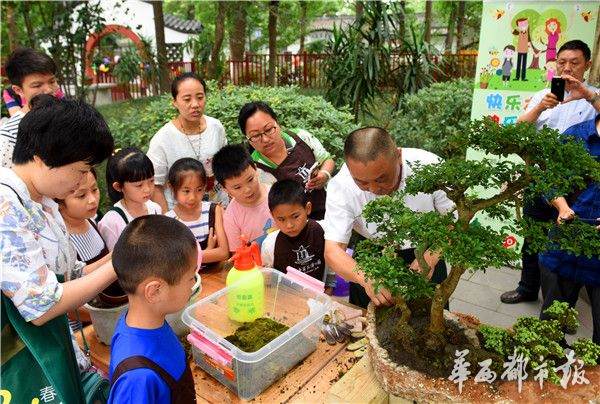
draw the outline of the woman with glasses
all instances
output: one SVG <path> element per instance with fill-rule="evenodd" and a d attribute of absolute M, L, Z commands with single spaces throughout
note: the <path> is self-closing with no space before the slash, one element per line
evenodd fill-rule
<path fill-rule="evenodd" d="M 261 101 L 246 103 L 241 109 L 238 118 L 238 123 L 242 132 L 247 139 L 252 149 L 252 158 L 258 167 L 271 178 L 265 182 L 273 182 L 284 179 L 292 179 L 302 184 L 307 190 L 312 207 L 311 219 L 320 220 L 324 218 L 326 193 L 325 186 L 331 177 L 335 164 L 331 156 L 324 148 L 320 141 L 307 131 L 300 129 L 290 130 L 280 128 L 275 112 L 269 105 Z"/>
<path fill-rule="evenodd" d="M 171 190 L 166 186 L 168 173 L 174 162 L 182 158 L 194 158 L 202 163 L 207 175 L 207 183 L 204 190 L 208 193 L 208 199 L 214 202 L 219 202 L 226 206 L 229 198 L 219 185 L 215 183 L 212 168 L 212 158 L 217 151 L 227 144 L 225 130 L 221 122 L 217 119 L 204 114 L 206 103 L 206 94 L 208 90 L 204 81 L 194 73 L 184 73 L 174 79 L 171 85 L 172 102 L 179 114 L 172 120 L 166 123 L 151 139 L 147 155 L 153 163 L 155 173 L 154 178 L 156 186 L 152 200 L 160 205 L 164 213 L 173 208 L 174 200 Z"/>

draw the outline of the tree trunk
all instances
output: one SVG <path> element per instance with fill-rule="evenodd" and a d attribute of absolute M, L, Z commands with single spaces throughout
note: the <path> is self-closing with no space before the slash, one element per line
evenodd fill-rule
<path fill-rule="evenodd" d="M 230 34 L 230 46 L 231 60 L 242 61 L 244 58 L 246 30 L 247 8 L 247 3 L 244 1 L 231 2 L 231 8 L 233 12 L 233 18 L 232 31 Z"/>
<path fill-rule="evenodd" d="M 277 20 L 279 1 L 277 0 L 271 0 L 269 4 L 269 17 L 268 22 L 269 44 L 269 67 L 268 72 L 269 82 L 271 86 L 275 86 L 277 84 L 276 79 L 276 74 L 277 48 Z"/>
<path fill-rule="evenodd" d="M 24 1 L 21 5 L 22 5 L 22 11 L 28 38 L 30 48 L 36 48 L 37 46 L 34 32 L 30 16 L 30 5 L 28 1 Z"/>
<path fill-rule="evenodd" d="M 225 1 L 217 1 L 217 15 L 215 23 L 215 38 L 213 46 L 211 51 L 210 60 L 208 66 L 208 77 L 216 79 L 217 67 L 219 63 L 220 54 L 224 36 L 226 5 Z"/>
<path fill-rule="evenodd" d="M 356 20 L 358 20 L 363 17 L 364 11 L 364 6 L 363 1 L 361 1 L 357 0 L 355 3 L 355 16 Z"/>
<path fill-rule="evenodd" d="M 597 33 L 600 33 L 600 18 L 597 18 L 596 29 L 596 39 L 594 48 L 594 52 L 592 56 L 592 61 L 593 61 L 589 77 L 589 82 L 597 86 L 600 84 L 600 35 Z"/>
<path fill-rule="evenodd" d="M 465 17 L 466 1 L 458 1 L 457 20 L 456 42 L 457 50 L 457 54 L 462 48 L 463 43 L 464 23 Z"/>
<path fill-rule="evenodd" d="M 9 48 L 10 52 L 14 51 L 19 46 L 18 37 L 17 38 L 18 32 L 15 19 L 15 3 L 11 1 L 6 3 L 6 19 L 8 27 L 8 32 Z"/>
<path fill-rule="evenodd" d="M 466 269 L 458 267 L 453 267 L 448 276 L 441 284 L 437 285 L 434 294 L 431 305 L 429 330 L 431 333 L 440 335 L 444 332 L 445 328 L 444 313 L 444 307 L 455 290 L 462 275 Z"/>
<path fill-rule="evenodd" d="M 160 89 L 162 94 L 163 93 L 167 92 L 169 88 L 169 70 L 167 64 L 165 37 L 164 19 L 163 10 L 163 5 L 162 1 L 152 1 L 154 20 L 156 42 L 159 71 Z"/>
<path fill-rule="evenodd" d="M 299 53 L 303 53 L 305 50 L 304 51 L 305 45 L 306 28 L 307 6 L 307 1 L 305 0 L 301 0 L 299 6 L 300 4 L 300 46 Z"/>
<path fill-rule="evenodd" d="M 455 3 L 450 3 L 452 8 L 451 13 L 448 20 L 447 29 L 447 33 L 445 43 L 445 52 L 452 52 L 452 47 L 454 39 L 454 35 L 456 16 L 457 12 Z"/>
<path fill-rule="evenodd" d="M 406 19 L 405 14 L 406 16 L 405 7 L 405 1 L 401 1 L 400 4 L 400 13 L 398 16 L 398 21 L 399 43 L 402 43 L 405 35 L 405 23 Z"/>
<path fill-rule="evenodd" d="M 533 54 L 532 60 L 528 68 L 529 69 L 539 69 L 539 63 L 540 55 L 542 52 L 542 50 L 536 48 L 532 42 L 531 46 Z"/>
<path fill-rule="evenodd" d="M 425 42 L 430 43 L 431 41 L 431 33 L 432 11 L 432 4 L 433 6 L 432 0 L 426 0 L 425 8 L 424 25 L 424 38 Z"/>

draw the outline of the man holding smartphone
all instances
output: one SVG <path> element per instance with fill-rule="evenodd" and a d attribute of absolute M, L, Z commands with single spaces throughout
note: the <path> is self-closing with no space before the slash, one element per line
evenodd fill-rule
<path fill-rule="evenodd" d="M 594 118 L 600 110 L 600 90 L 590 85 L 584 81 L 584 74 L 591 66 L 591 51 L 587 44 L 580 40 L 573 40 L 565 43 L 560 48 L 557 55 L 557 73 L 565 82 L 564 101 L 560 102 L 559 97 L 547 88 L 536 93 L 529 102 L 524 113 L 518 118 L 517 122 L 532 122 L 540 129 L 545 126 L 555 129 L 562 133 L 569 127 Z M 522 269 L 521 278 L 517 289 L 503 293 L 500 300 L 504 303 L 510 304 L 537 300 L 540 287 L 540 272 L 538 264 L 538 254 L 528 253 L 529 243 L 526 239 L 522 249 Z M 556 210 L 547 204 L 540 196 L 524 206 L 524 216 L 540 221 L 553 220 L 556 216 Z"/>

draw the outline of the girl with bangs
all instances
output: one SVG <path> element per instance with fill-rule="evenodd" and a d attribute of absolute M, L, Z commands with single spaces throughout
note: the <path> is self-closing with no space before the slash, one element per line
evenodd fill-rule
<path fill-rule="evenodd" d="M 142 151 L 134 147 L 129 147 L 119 151 L 109 158 L 106 173 L 108 193 L 114 204 L 98 224 L 98 228 L 108 247 L 111 251 L 123 230 L 129 222 L 138 217 L 150 214 L 162 214 L 161 206 L 151 200 L 154 190 L 154 170 L 152 162 Z"/>

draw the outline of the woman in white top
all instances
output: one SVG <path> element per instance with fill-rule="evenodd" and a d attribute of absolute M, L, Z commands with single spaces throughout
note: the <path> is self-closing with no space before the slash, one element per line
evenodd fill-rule
<path fill-rule="evenodd" d="M 173 163 L 181 158 L 190 157 L 200 161 L 203 165 L 208 176 L 207 189 L 211 201 L 227 204 L 228 200 L 226 193 L 215 183 L 212 168 L 212 156 L 227 143 L 224 127 L 218 119 L 204 115 L 207 88 L 203 80 L 193 73 L 184 73 L 173 80 L 171 87 L 174 105 L 178 111 L 177 117 L 164 125 L 154 136 L 151 140 L 148 152 L 148 156 L 154 165 L 156 187 L 152 199 L 161 206 L 164 213 L 175 205 L 172 195 L 166 184 L 169 170 Z"/>

